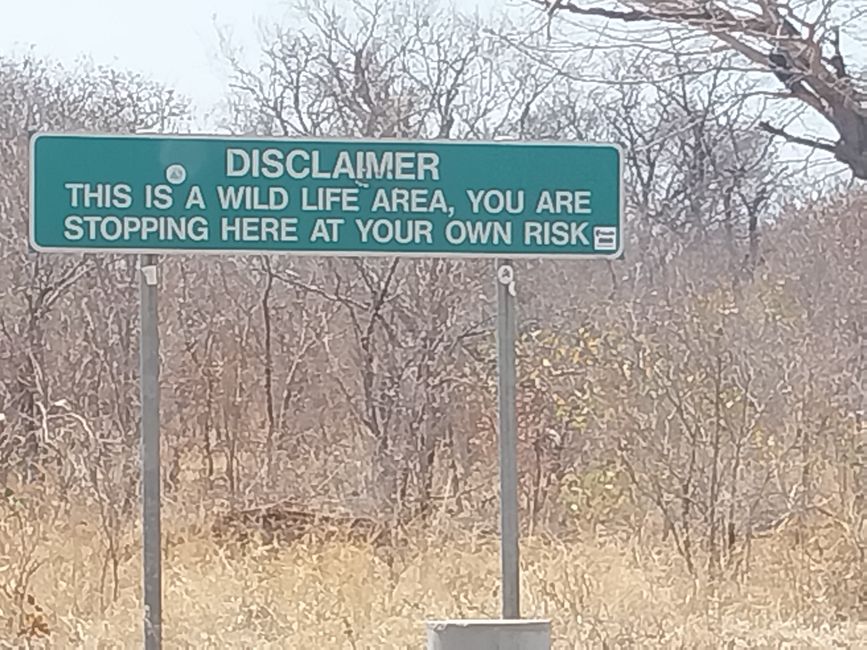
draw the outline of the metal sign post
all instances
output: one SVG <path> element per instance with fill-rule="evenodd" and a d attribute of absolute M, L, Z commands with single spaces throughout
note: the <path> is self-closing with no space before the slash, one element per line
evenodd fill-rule
<path fill-rule="evenodd" d="M 501 566 L 502 578 L 502 618 L 507 619 L 520 619 L 519 531 L 518 502 L 516 388 L 516 281 L 514 268 L 508 260 L 498 260 L 496 264 L 497 282 L 497 349 L 498 371 L 498 406 L 500 473 Z"/>
<path fill-rule="evenodd" d="M 160 498 L 161 487 L 160 472 L 160 398 L 159 369 L 158 293 L 157 256 L 148 254 L 141 256 L 140 311 L 141 318 L 140 361 L 141 403 L 141 456 L 143 564 L 144 608 L 144 646 L 146 650 L 158 650 L 161 646 L 161 535 Z"/>

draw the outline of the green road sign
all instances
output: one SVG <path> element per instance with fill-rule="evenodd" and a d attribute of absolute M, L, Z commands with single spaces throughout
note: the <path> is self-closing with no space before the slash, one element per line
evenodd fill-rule
<path fill-rule="evenodd" d="M 327 255 L 495 256 L 500 257 L 615 257 L 622 248 L 622 212 L 621 151 L 614 145 L 544 143 L 375 140 L 249 139 L 195 136 L 40 134 L 33 138 L 31 157 L 31 244 L 39 251 L 170 252 L 282 252 Z"/>

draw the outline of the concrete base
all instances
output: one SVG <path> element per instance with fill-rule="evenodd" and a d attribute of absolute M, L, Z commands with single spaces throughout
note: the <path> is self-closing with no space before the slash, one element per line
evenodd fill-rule
<path fill-rule="evenodd" d="M 427 650 L 550 650 L 551 644 L 550 621 L 536 620 L 451 620 L 447 621 L 427 621 Z"/>

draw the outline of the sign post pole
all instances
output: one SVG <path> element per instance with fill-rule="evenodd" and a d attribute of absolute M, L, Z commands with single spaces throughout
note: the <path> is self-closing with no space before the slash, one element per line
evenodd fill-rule
<path fill-rule="evenodd" d="M 140 341 L 141 427 L 142 534 L 143 540 L 144 646 L 146 650 L 159 650 L 161 646 L 161 592 L 160 449 L 160 411 L 158 306 L 157 259 L 156 255 L 146 254 L 140 257 L 141 271 L 140 296 L 141 337 Z"/>
<path fill-rule="evenodd" d="M 520 619 L 519 533 L 518 500 L 517 441 L 516 396 L 516 282 L 514 268 L 509 260 L 496 260 L 497 286 L 497 348 L 498 370 L 498 411 L 500 466 L 500 514 L 502 593 L 502 618 L 507 619 Z"/>

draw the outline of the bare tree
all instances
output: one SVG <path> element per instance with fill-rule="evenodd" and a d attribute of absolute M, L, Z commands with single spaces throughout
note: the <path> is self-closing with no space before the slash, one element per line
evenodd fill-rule
<path fill-rule="evenodd" d="M 638 219 L 633 224 L 635 241 L 647 242 L 647 237 L 664 238 L 669 246 L 652 247 L 663 255 L 659 260 L 641 259 L 649 273 L 664 273 L 666 260 L 697 241 L 721 237 L 735 273 L 753 268 L 759 258 L 760 224 L 776 216 L 774 208 L 788 181 L 771 138 L 749 130 L 755 121 L 746 105 L 750 87 L 722 73 L 727 61 L 721 57 L 718 72 L 692 81 L 697 64 L 676 55 L 665 63 L 655 64 L 650 54 L 642 53 L 627 60 L 612 57 L 610 79 L 629 79 L 631 69 L 642 68 L 653 78 L 663 75 L 653 73 L 662 68 L 672 75 L 669 81 L 614 86 L 601 102 L 608 138 L 623 144 L 626 154 L 627 202 Z"/>
<path fill-rule="evenodd" d="M 511 88 L 499 81 L 509 72 L 496 64 L 495 53 L 505 48 L 454 12 L 433 9 L 417 2 L 397 10 L 383 3 L 351 3 L 351 21 L 327 3 L 311 3 L 301 7 L 305 25 L 288 31 L 276 30 L 267 36 L 261 70 L 248 69 L 226 40 L 226 51 L 233 74 L 234 95 L 230 107 L 234 130 L 296 135 L 357 135 L 367 137 L 453 137 L 461 134 L 487 137 L 512 131 L 516 110 L 526 111 L 545 88 Z M 340 316 L 334 323 L 349 335 L 355 349 L 338 348 L 352 353 L 352 372 L 342 364 L 332 374 L 350 412 L 372 444 L 381 500 L 408 505 L 415 512 L 430 512 L 438 450 L 448 441 L 449 364 L 459 355 L 463 338 L 474 335 L 484 315 L 471 312 L 462 314 L 462 294 L 479 295 L 479 276 L 473 265 L 451 262 L 357 260 L 326 263 L 306 266 L 302 272 L 265 272 L 266 290 L 271 278 L 337 305 Z M 532 76 L 525 66 L 521 72 L 528 81 Z M 477 91 L 495 88 L 498 95 Z"/>
<path fill-rule="evenodd" d="M 649 23 L 674 27 L 678 35 L 675 47 L 693 55 L 708 48 L 703 39 L 696 42 L 695 36 L 701 36 L 738 55 L 740 60 L 753 68 L 773 73 L 783 87 L 783 95 L 808 107 L 828 123 L 837 133 L 838 139 L 833 143 L 793 134 L 771 121 L 761 122 L 762 129 L 789 142 L 828 152 L 850 169 L 856 178 L 867 179 L 867 92 L 844 57 L 840 41 L 840 24 L 855 26 L 865 13 L 857 4 L 832 0 L 801 3 L 797 8 L 776 0 L 752 0 L 747 3 L 726 2 L 710 3 L 693 0 L 678 0 L 663 4 L 641 0 L 625 0 L 621 2 L 600 2 L 590 6 L 563 0 L 531 0 L 542 6 L 550 19 L 557 15 L 571 15 L 584 19 L 582 25 L 600 33 L 606 43 L 613 41 L 635 46 L 640 44 L 621 31 L 606 29 L 605 20 L 630 25 Z M 646 33 L 642 40 L 652 49 L 659 46 L 658 38 L 648 39 Z"/>
<path fill-rule="evenodd" d="M 4 108 L 0 122 L 0 162 L 4 175 L 0 195 L 3 216 L 0 237 L 3 255 L 0 260 L 3 275 L 11 281 L 3 284 L 3 308 L 0 323 L 3 356 L 9 359 L 7 376 L 2 377 L 11 401 L 10 411 L 21 439 L 14 446 L 10 440 L 0 440 L 0 449 L 18 448 L 31 476 L 38 474 L 39 439 L 37 402 L 44 401 L 53 378 L 45 357 L 46 323 L 48 314 L 68 296 L 71 288 L 92 270 L 92 260 L 85 256 L 43 257 L 30 250 L 26 233 L 28 219 L 27 168 L 30 135 L 37 130 L 90 130 L 126 132 L 166 127 L 183 112 L 183 104 L 166 88 L 131 74 L 122 74 L 110 69 L 87 67 L 68 72 L 33 58 L 19 60 L 0 59 L 0 103 Z M 11 459 L 4 456 L 4 471 Z"/>

